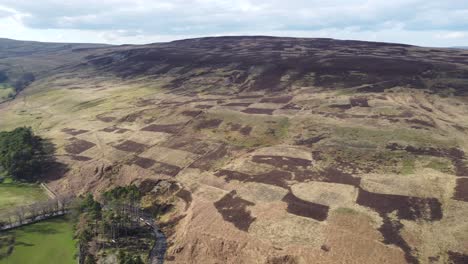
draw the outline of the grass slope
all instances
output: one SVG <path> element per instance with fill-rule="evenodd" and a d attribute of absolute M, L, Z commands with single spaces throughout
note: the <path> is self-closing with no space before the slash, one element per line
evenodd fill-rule
<path fill-rule="evenodd" d="M 39 186 L 33 184 L 17 183 L 0 183 L 0 210 L 7 209 L 14 206 L 27 205 L 39 201 L 47 199 L 47 196 Z"/>
<path fill-rule="evenodd" d="M 15 236 L 15 245 L 12 254 L 6 258 L 0 259 L 0 264 L 17 264 L 21 263 L 38 264 L 61 263 L 61 264 L 76 263 L 74 257 L 75 251 L 75 243 L 73 239 L 73 230 L 72 223 L 63 218 L 58 218 L 50 220 L 26 226 L 7 233 Z"/>

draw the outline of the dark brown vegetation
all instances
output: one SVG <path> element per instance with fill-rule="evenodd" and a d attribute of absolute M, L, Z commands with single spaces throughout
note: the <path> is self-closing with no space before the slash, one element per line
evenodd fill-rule
<path fill-rule="evenodd" d="M 208 170 L 212 169 L 215 164 L 220 160 L 224 158 L 228 153 L 228 148 L 226 145 L 222 144 L 215 150 L 207 154 L 193 162 L 190 166 L 192 168 L 197 168 L 203 170 Z"/>
<path fill-rule="evenodd" d="M 180 167 L 162 162 L 156 161 L 154 166 L 151 168 L 154 172 L 166 175 L 171 176 L 173 177 L 177 175 L 181 169 Z"/>
<path fill-rule="evenodd" d="M 74 155 L 70 155 L 69 157 L 74 160 L 78 161 L 82 161 L 82 162 L 91 160 L 93 159 L 85 156 Z"/>
<path fill-rule="evenodd" d="M 419 219 L 423 219 L 429 221 L 437 221 L 443 218 L 441 203 L 435 198 L 424 198 L 404 196 L 398 195 L 382 194 L 369 192 L 361 188 L 356 202 L 359 204 L 373 209 L 382 215 L 388 214 L 394 211 L 397 211 L 397 215 L 399 219 L 412 220 L 414 221 Z"/>
<path fill-rule="evenodd" d="M 88 132 L 88 130 L 84 130 L 78 129 L 80 130 L 69 128 L 65 128 L 61 130 L 63 131 L 62 132 L 66 133 L 73 136 L 79 135 L 84 133 Z"/>
<path fill-rule="evenodd" d="M 257 155 L 252 157 L 252 161 L 258 163 L 267 164 L 278 168 L 283 169 L 290 171 L 292 171 L 303 170 L 312 165 L 312 162 L 309 160 L 298 158 L 289 157 L 281 156 L 259 155 Z"/>
<path fill-rule="evenodd" d="M 218 211 L 222 216 L 224 220 L 232 223 L 239 229 L 247 232 L 250 226 L 255 220 L 247 209 L 248 206 L 254 206 L 255 204 L 241 198 L 237 195 L 236 191 L 232 191 L 216 202 L 214 204 Z"/>
<path fill-rule="evenodd" d="M 232 106 L 247 107 L 249 106 L 253 103 L 246 103 L 236 102 L 232 102 L 234 103 L 230 103 L 223 105 L 226 106 Z"/>
<path fill-rule="evenodd" d="M 197 129 L 214 129 L 219 127 L 219 125 L 224 121 L 220 119 L 209 119 L 207 120 L 203 120 L 198 123 L 195 127 Z"/>
<path fill-rule="evenodd" d="M 99 114 L 101 115 L 97 115 L 96 118 L 101 121 L 104 122 L 109 123 L 114 121 L 115 120 L 117 119 L 114 117 L 106 116 L 106 114 Z"/>
<path fill-rule="evenodd" d="M 368 100 L 368 98 L 362 97 L 358 97 L 356 98 L 351 98 L 350 101 L 350 105 L 353 107 L 369 107 Z"/>
<path fill-rule="evenodd" d="M 448 253 L 450 264 L 464 264 L 468 263 L 468 255 L 466 254 L 462 254 L 457 252 L 449 251 Z"/>
<path fill-rule="evenodd" d="M 170 148 L 181 150 L 201 155 L 205 154 L 211 150 L 212 146 L 210 143 L 199 139 L 193 138 L 189 137 L 191 138 L 173 138 L 170 140 L 164 143 L 163 146 Z"/>
<path fill-rule="evenodd" d="M 468 202 L 468 178 L 462 177 L 464 178 L 458 178 L 453 199 L 463 201 Z"/>
<path fill-rule="evenodd" d="M 242 127 L 239 131 L 242 135 L 246 136 L 250 135 L 251 131 L 252 131 L 252 127 L 248 126 L 246 126 Z"/>
<path fill-rule="evenodd" d="M 195 117 L 202 113 L 202 111 L 195 111 L 188 110 L 181 112 L 182 115 L 191 117 Z"/>
<path fill-rule="evenodd" d="M 311 218 L 318 221 L 323 221 L 327 219 L 328 215 L 329 207 L 324 205 L 314 203 L 302 200 L 293 195 L 290 191 L 282 200 L 287 204 L 287 211 L 292 214 L 298 215 L 299 216 Z"/>
<path fill-rule="evenodd" d="M 331 167 L 318 171 L 305 170 L 303 171 L 295 171 L 295 180 L 300 182 L 308 180 L 324 182 L 343 184 L 350 185 L 357 187 L 360 185 L 361 179 L 350 174 L 333 167 Z"/>
<path fill-rule="evenodd" d="M 248 108 L 244 110 L 241 111 L 248 114 L 259 114 L 268 115 L 272 115 L 273 113 L 276 109 L 271 109 L 253 108 Z"/>
<path fill-rule="evenodd" d="M 225 176 L 226 181 L 230 181 L 235 180 L 242 182 L 254 182 L 267 184 L 281 187 L 288 188 L 288 181 L 292 180 L 292 174 L 288 172 L 278 170 L 274 170 L 269 172 L 252 175 L 244 173 L 234 171 L 226 170 L 221 170 L 214 174 L 219 177 Z"/>
<path fill-rule="evenodd" d="M 384 242 L 388 244 L 393 244 L 401 248 L 405 253 L 406 260 L 410 263 L 419 263 L 418 259 L 412 254 L 411 248 L 399 233 L 403 226 L 400 221 L 402 219 L 415 221 L 420 219 L 428 221 L 436 221 L 441 220 L 443 216 L 441 204 L 436 198 L 424 198 L 385 194 L 371 193 L 360 188 L 358 197 L 356 202 L 360 205 L 368 207 L 373 209 L 379 213 L 383 219 L 383 223 L 379 230 L 382 234 L 384 238 Z M 392 213 L 396 210 L 398 219 L 391 219 L 388 214 Z"/>
<path fill-rule="evenodd" d="M 139 157 L 136 157 L 134 161 L 134 165 L 135 164 L 143 168 L 147 169 L 151 167 L 155 164 L 155 161 L 151 159 Z"/>
<path fill-rule="evenodd" d="M 162 125 L 158 124 L 153 124 L 151 125 L 150 125 L 141 129 L 142 131 L 159 132 L 169 133 L 170 134 L 174 134 L 180 131 L 184 124 L 166 124 Z"/>
<path fill-rule="evenodd" d="M 71 154 L 79 154 L 95 146 L 95 144 L 91 142 L 84 140 L 73 138 L 72 137 L 70 144 L 69 143 L 66 147 L 65 145 L 65 151 Z"/>
<path fill-rule="evenodd" d="M 455 174 L 458 176 L 468 176 L 468 166 L 466 160 L 466 156 L 462 149 L 456 148 L 446 148 L 422 147 L 421 148 L 412 146 L 403 146 L 396 143 L 391 144 L 387 145 L 387 149 L 394 151 L 401 150 L 417 155 L 422 155 L 438 157 L 444 157 L 450 159 L 455 168 Z"/>
<path fill-rule="evenodd" d="M 279 97 L 275 97 L 265 98 L 261 99 L 260 103 L 272 103 L 285 104 L 291 101 L 293 97 L 291 96 L 283 96 Z"/>
<path fill-rule="evenodd" d="M 144 151 L 147 147 L 146 145 L 129 140 L 127 140 L 113 147 L 117 148 L 116 149 L 128 152 L 140 153 Z"/>

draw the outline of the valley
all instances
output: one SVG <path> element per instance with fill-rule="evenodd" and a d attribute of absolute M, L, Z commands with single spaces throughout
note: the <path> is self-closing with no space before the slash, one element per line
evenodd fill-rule
<path fill-rule="evenodd" d="M 169 241 L 164 263 L 386 263 L 463 263 L 468 253 L 468 202 L 467 114 L 468 51 L 426 48 L 395 44 L 314 39 L 255 37 L 223 37 L 197 39 L 138 46 L 109 46 L 91 49 L 43 73 L 13 100 L 0 104 L 0 131 L 28 126 L 55 145 L 56 168 L 43 179 L 55 193 L 79 195 L 94 194 L 98 199 L 111 188 L 133 184 L 155 195 L 142 199 L 141 204 L 170 204 L 169 209 L 158 211 L 157 222 Z M 161 186 L 177 186 L 160 193 Z"/>

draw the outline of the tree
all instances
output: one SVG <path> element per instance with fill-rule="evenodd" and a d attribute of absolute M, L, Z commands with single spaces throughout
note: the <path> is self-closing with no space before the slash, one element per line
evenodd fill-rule
<path fill-rule="evenodd" d="M 21 127 L 9 132 L 0 132 L 0 166 L 14 178 L 18 180 L 23 180 L 30 181 L 37 180 L 38 175 L 42 172 L 46 162 L 47 162 L 47 157 L 42 138 L 35 136 L 30 127 Z"/>

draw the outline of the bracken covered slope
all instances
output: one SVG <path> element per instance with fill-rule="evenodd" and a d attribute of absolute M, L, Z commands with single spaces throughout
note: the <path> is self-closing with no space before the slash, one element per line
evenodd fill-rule
<path fill-rule="evenodd" d="M 433 49 L 394 44 L 331 40 L 258 37 L 222 37 L 187 40 L 152 45 L 108 47 L 91 50 L 78 61 L 63 64 L 34 82 L 13 101 L 0 105 L 0 130 L 27 124 L 56 144 L 61 169 L 47 175 L 50 187 L 59 193 L 72 192 L 78 195 L 90 191 L 98 194 L 114 185 L 139 184 L 145 188 L 161 180 L 179 184 L 172 198 L 173 207 L 159 219 L 169 239 L 166 263 L 466 263 L 468 252 L 468 120 L 467 84 L 468 80 L 468 51 L 449 49 Z"/>

